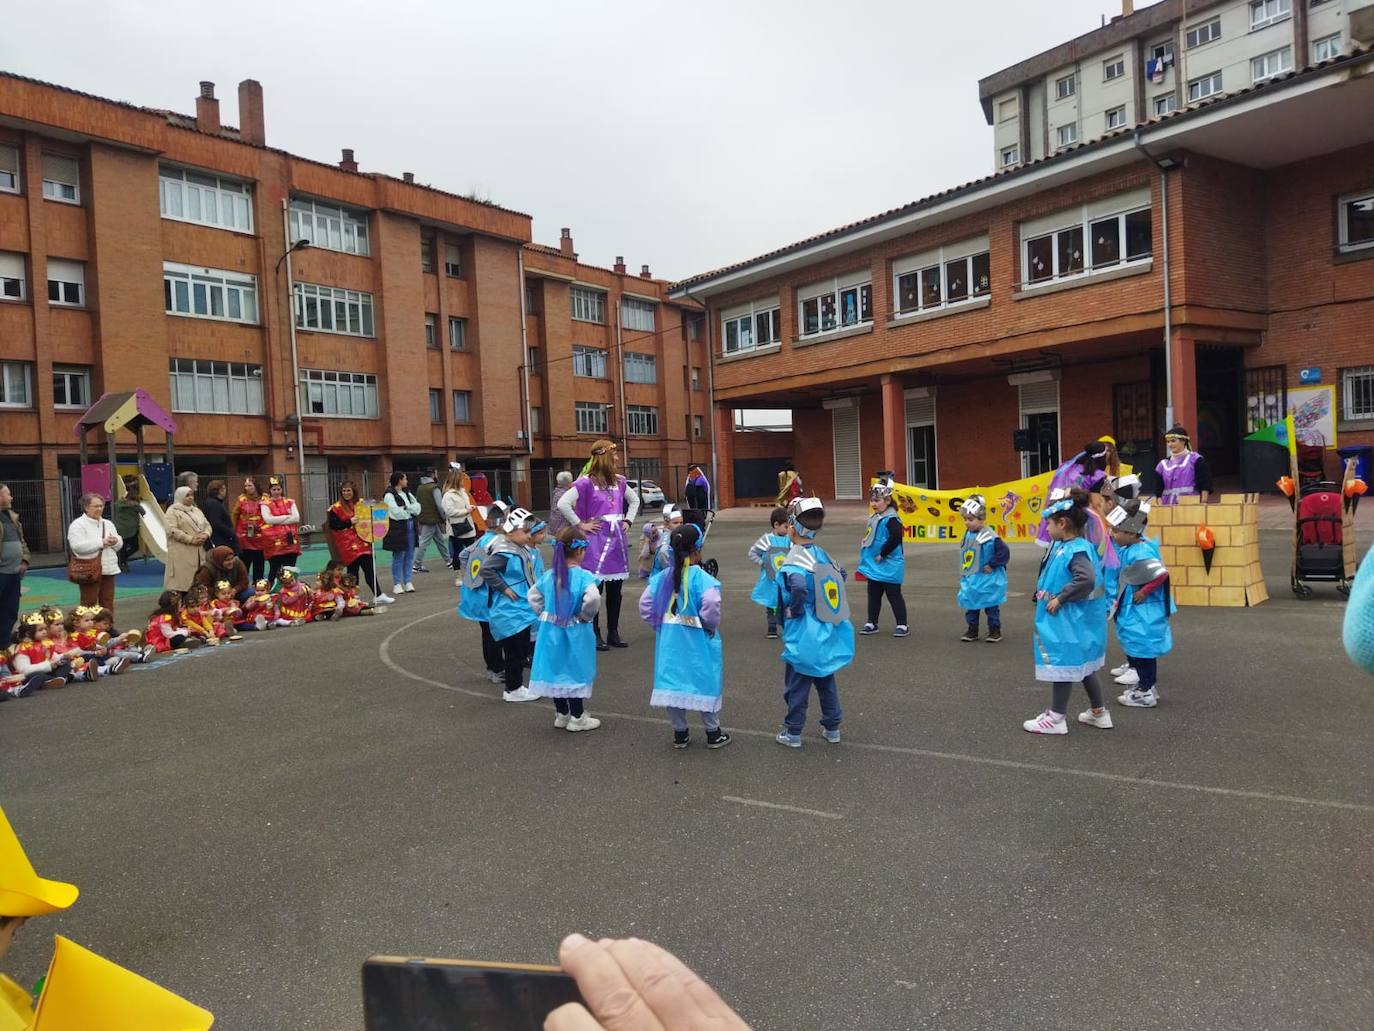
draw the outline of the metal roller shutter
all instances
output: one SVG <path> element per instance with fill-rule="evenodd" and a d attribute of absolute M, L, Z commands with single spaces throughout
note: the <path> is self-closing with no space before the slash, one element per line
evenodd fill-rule
<path fill-rule="evenodd" d="M 852 406 L 832 409 L 835 495 L 836 499 L 861 499 L 863 495 L 863 479 L 861 467 L 859 425 L 859 409 L 857 402 Z"/>

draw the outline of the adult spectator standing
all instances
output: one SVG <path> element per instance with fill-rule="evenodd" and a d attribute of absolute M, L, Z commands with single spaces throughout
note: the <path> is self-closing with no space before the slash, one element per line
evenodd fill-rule
<path fill-rule="evenodd" d="M 441 516 L 449 531 L 450 567 L 458 572 L 461 552 L 477 539 L 477 531 L 472 516 L 472 503 L 469 491 L 469 481 L 461 468 L 451 468 L 446 476 L 440 501 Z M 460 576 L 456 583 L 460 586 L 462 581 Z"/>
<path fill-rule="evenodd" d="M 326 521 L 335 551 L 350 573 L 368 585 L 377 604 L 391 604 L 394 600 L 391 596 L 378 591 L 371 540 L 371 508 L 358 509 L 359 498 L 356 484 L 351 479 L 340 484 L 338 497 L 328 511 Z M 368 524 L 368 535 L 366 541 L 358 530 L 359 524 Z"/>
<path fill-rule="evenodd" d="M 241 602 L 246 601 L 254 592 L 246 566 L 228 545 L 221 545 L 213 548 L 208 552 L 205 563 L 196 572 L 193 578 L 193 585 L 204 585 L 210 590 L 213 598 L 217 590 L 217 584 L 221 581 L 228 582 L 236 598 Z"/>
<path fill-rule="evenodd" d="M 566 493 L 573 483 L 573 476 L 570 471 L 564 470 L 557 474 L 550 501 L 550 512 L 548 520 L 548 536 L 553 539 L 569 524 L 559 507 L 560 500 Z"/>
<path fill-rule="evenodd" d="M 19 611 L 21 582 L 28 569 L 30 554 L 19 517 L 12 507 L 12 494 L 7 484 L 0 484 L 0 647 L 8 648 Z"/>
<path fill-rule="evenodd" d="M 188 486 L 179 486 L 174 492 L 174 499 L 166 514 L 167 552 L 164 588 L 183 593 L 192 585 L 196 573 L 206 561 L 204 546 L 211 536 L 211 527 L 203 512 L 196 504 L 194 491 Z"/>
<path fill-rule="evenodd" d="M 211 526 L 212 534 L 209 544 L 212 547 L 228 547 L 236 554 L 240 548 L 234 524 L 226 504 L 227 486 L 225 480 L 216 478 L 209 481 L 201 508 Z"/>
<path fill-rule="evenodd" d="M 264 524 L 261 511 L 264 501 L 255 477 L 249 475 L 244 478 L 243 491 L 233 504 L 230 512 L 239 546 L 239 553 L 249 570 L 250 577 L 254 583 L 264 576 L 265 560 L 262 550 Z"/>
<path fill-rule="evenodd" d="M 422 563 L 430 542 L 434 542 L 444 562 L 451 565 L 451 557 L 448 553 L 448 524 L 442 517 L 440 506 L 440 490 L 434 474 L 422 473 L 415 495 L 420 505 L 420 512 L 416 517 L 417 543 L 413 561 L 413 572 L 430 572 Z"/>
<path fill-rule="evenodd" d="M 137 477 L 125 477 L 123 481 L 124 487 L 124 497 L 112 500 L 112 520 L 121 539 L 122 543 L 118 551 L 118 560 L 121 571 L 127 571 L 128 560 L 140 547 L 140 522 L 142 514 L 141 495 L 141 488 Z"/>
<path fill-rule="evenodd" d="M 710 509 L 710 485 L 701 467 L 695 464 L 689 467 L 687 480 L 685 486 L 685 495 L 688 508 L 703 511 Z"/>
<path fill-rule="evenodd" d="M 79 584 L 80 603 L 87 606 L 98 605 L 114 611 L 115 577 L 119 574 L 118 549 L 122 542 L 113 522 L 103 517 L 105 501 L 99 494 L 87 493 L 82 495 L 79 505 L 83 513 L 76 517 L 68 528 L 67 539 L 70 553 L 75 559 L 90 560 L 98 557 L 100 561 L 99 575 L 93 579 Z"/>
<path fill-rule="evenodd" d="M 392 556 L 393 593 L 414 592 L 412 578 L 415 541 L 415 518 L 420 512 L 420 503 L 408 490 L 408 479 L 405 473 L 393 471 L 389 479 L 390 488 L 383 497 L 387 505 L 390 523 L 382 545 Z"/>
<path fill-rule="evenodd" d="M 599 614 L 595 622 L 598 651 L 604 651 L 611 647 L 623 648 L 628 646 L 620 637 L 618 628 L 623 586 L 629 567 L 627 533 L 639 511 L 640 497 L 620 473 L 618 447 L 612 440 L 600 439 L 593 444 L 586 473 L 575 481 L 560 499 L 558 507 L 570 525 L 576 525 L 588 543 L 583 564 L 584 569 L 596 576 L 606 601 L 606 637 L 602 639 Z"/>
<path fill-rule="evenodd" d="M 300 519 L 299 510 L 295 501 L 285 495 L 283 480 L 273 474 L 268 481 L 268 496 L 261 506 L 261 514 L 264 525 L 262 551 L 267 560 L 270 580 L 275 585 L 281 570 L 288 565 L 301 554 L 298 530 Z"/>
<path fill-rule="evenodd" d="M 198 473 L 194 471 L 188 470 L 178 474 L 175 485 L 176 487 L 185 486 L 189 488 L 199 497 L 199 482 Z"/>
<path fill-rule="evenodd" d="M 783 468 L 778 475 L 778 482 L 779 490 L 776 499 L 777 507 L 787 507 L 793 501 L 802 496 L 803 492 L 803 485 L 799 474 L 794 467 L 793 460 L 789 458 L 785 462 Z"/>

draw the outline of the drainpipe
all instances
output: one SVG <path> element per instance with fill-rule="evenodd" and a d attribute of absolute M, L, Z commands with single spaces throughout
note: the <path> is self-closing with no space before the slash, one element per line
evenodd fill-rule
<path fill-rule="evenodd" d="M 529 366 L 529 349 L 527 335 L 527 291 L 522 247 L 518 253 L 520 316 L 522 351 L 522 383 L 523 403 L 522 414 L 527 456 L 532 456 L 533 450 Z M 532 478 L 532 473 L 527 468 L 527 474 Z"/>
<path fill-rule="evenodd" d="M 628 473 L 630 460 L 628 444 L 628 410 L 626 406 L 626 397 L 623 362 L 623 347 L 621 301 L 618 296 L 615 306 L 617 365 L 617 376 L 619 401 L 622 423 L 622 453 L 625 468 Z"/>
<path fill-rule="evenodd" d="M 1136 148 L 1154 165 L 1159 169 L 1161 192 L 1161 225 L 1162 235 L 1164 338 L 1166 385 L 1165 427 L 1174 426 L 1174 413 L 1171 346 L 1172 336 L 1172 315 L 1170 258 L 1168 184 L 1168 171 L 1176 166 L 1176 162 L 1158 159 L 1141 142 L 1141 131 L 1137 128 L 1133 141 Z"/>
<path fill-rule="evenodd" d="M 720 482 L 717 433 L 717 426 L 715 420 L 714 391 L 714 355 L 711 330 L 712 324 L 708 302 L 700 302 L 703 307 L 702 316 L 705 330 L 704 341 L 707 354 L 706 363 L 708 378 L 708 414 L 710 418 L 709 426 L 711 431 L 711 461 L 713 493 L 717 492 Z M 690 288 L 684 290 L 684 297 L 693 301 Z"/>
<path fill-rule="evenodd" d="M 283 197 L 282 204 L 284 237 L 287 247 L 284 257 L 288 304 L 287 309 L 291 355 L 293 394 L 293 408 L 296 414 L 295 433 L 300 489 L 305 492 L 306 465 L 303 447 L 302 413 L 300 395 L 300 381 L 293 277 L 291 261 L 291 242 L 289 224 L 289 209 L 287 197 Z"/>

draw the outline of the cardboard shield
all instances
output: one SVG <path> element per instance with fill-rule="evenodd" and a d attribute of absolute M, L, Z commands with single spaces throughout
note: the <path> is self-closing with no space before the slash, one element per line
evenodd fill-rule
<path fill-rule="evenodd" d="M 771 570 L 771 574 L 775 577 L 781 570 L 786 561 L 787 556 L 790 550 L 790 547 L 772 547 L 767 551 L 766 560 L 768 566 Z"/>
<path fill-rule="evenodd" d="M 460 559 L 462 566 L 463 585 L 466 589 L 475 590 L 481 586 L 481 580 L 480 573 L 483 555 L 476 545 L 472 545 L 460 554 Z"/>
<path fill-rule="evenodd" d="M 973 548 L 967 548 L 962 551 L 961 558 L 961 572 L 967 572 L 972 571 L 977 555 L 977 549 Z"/>
<path fill-rule="evenodd" d="M 829 624 L 837 624 L 849 619 L 850 611 L 844 581 L 837 568 L 827 563 L 817 563 L 812 571 L 816 588 L 814 611 L 818 621 Z"/>

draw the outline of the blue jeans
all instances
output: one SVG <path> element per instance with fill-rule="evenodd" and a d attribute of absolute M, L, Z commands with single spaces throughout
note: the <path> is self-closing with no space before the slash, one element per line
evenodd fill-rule
<path fill-rule="evenodd" d="M 392 579 L 394 588 L 411 582 L 413 575 L 413 568 L 416 544 L 415 525 L 413 520 L 406 520 L 407 544 L 405 550 L 392 553 Z"/>
<path fill-rule="evenodd" d="M 789 664 L 785 664 L 784 698 L 788 708 L 784 723 L 787 733 L 799 736 L 806 724 L 810 692 L 813 683 L 818 695 L 822 713 L 820 723 L 825 729 L 834 730 L 839 728 L 843 717 L 835 675 L 812 677 L 799 673 Z"/>
<path fill-rule="evenodd" d="M 999 630 L 1001 625 L 1000 612 L 1000 606 L 992 606 L 982 610 L 974 609 L 965 611 L 965 616 L 968 626 L 976 632 L 979 626 L 980 618 L 980 611 L 986 612 L 990 631 Z"/>

